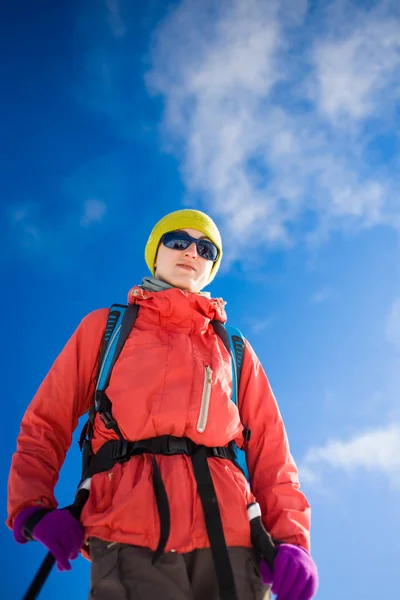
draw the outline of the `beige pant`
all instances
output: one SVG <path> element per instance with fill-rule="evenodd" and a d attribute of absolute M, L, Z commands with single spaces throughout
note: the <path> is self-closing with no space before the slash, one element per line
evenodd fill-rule
<path fill-rule="evenodd" d="M 219 600 L 219 593 L 210 549 L 199 549 L 183 555 L 172 551 L 164 555 L 152 566 L 152 551 L 146 548 L 124 544 L 109 543 L 93 537 L 90 541 L 91 569 L 91 588 L 88 600 Z M 238 600 L 271 600 L 269 588 L 262 584 L 254 554 L 251 549 L 242 547 L 230 547 L 229 552 L 235 579 Z"/>

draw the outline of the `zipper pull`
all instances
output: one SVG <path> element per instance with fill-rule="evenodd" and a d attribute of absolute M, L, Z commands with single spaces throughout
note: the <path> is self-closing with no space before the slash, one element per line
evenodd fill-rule
<path fill-rule="evenodd" d="M 200 412 L 197 424 L 197 430 L 199 433 L 203 433 L 206 427 L 208 416 L 211 392 L 212 380 L 212 376 L 213 372 L 210 366 L 206 366 L 205 369 L 204 382 L 202 398 L 201 403 Z"/>

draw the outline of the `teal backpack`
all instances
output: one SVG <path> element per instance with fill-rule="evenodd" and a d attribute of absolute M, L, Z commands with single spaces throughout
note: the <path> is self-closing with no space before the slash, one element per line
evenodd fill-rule
<path fill-rule="evenodd" d="M 111 404 L 107 397 L 105 392 L 108 385 L 114 365 L 135 323 L 138 312 L 138 305 L 127 305 L 113 304 L 110 309 L 101 348 L 94 406 L 89 414 L 89 419 L 81 433 L 80 446 L 83 451 L 85 439 L 90 442 L 95 414 L 98 413 L 108 428 L 113 428 L 122 439 L 117 423 L 112 417 Z M 212 321 L 211 325 L 224 344 L 231 357 L 232 371 L 232 401 L 236 406 L 238 402 L 238 394 L 245 347 L 244 337 L 238 328 L 229 325 L 225 325 L 218 321 Z M 245 451 L 234 444 L 234 449 L 236 457 L 235 461 L 249 481 L 249 475 Z M 243 435 L 245 443 L 249 441 L 251 433 L 244 425 Z M 87 447 L 87 452 L 91 451 Z"/>
<path fill-rule="evenodd" d="M 225 540 L 218 502 L 207 458 L 230 460 L 249 478 L 244 449 L 239 449 L 234 441 L 223 447 L 208 447 L 196 444 L 188 437 L 180 438 L 170 435 L 135 441 L 125 440 L 112 414 L 112 405 L 106 393 L 113 367 L 134 325 L 139 309 L 138 304 L 126 305 L 116 305 L 111 306 L 100 352 L 99 367 L 94 403 L 89 412 L 89 418 L 82 431 L 79 442 L 82 453 L 82 476 L 78 490 L 89 490 L 91 478 L 98 473 L 110 471 L 116 463 L 123 463 L 135 455 L 146 454 L 152 456 L 152 476 L 154 493 L 160 522 L 160 532 L 158 545 L 153 554 L 153 564 L 163 555 L 168 542 L 171 525 L 169 501 L 160 470 L 155 456 L 160 454 L 165 455 L 184 454 L 190 457 L 201 503 L 220 592 L 221 600 L 237 600 L 237 596 L 232 567 Z M 244 338 L 238 329 L 224 325 L 217 321 L 212 321 L 211 325 L 224 344 L 231 357 L 232 367 L 232 400 L 236 405 L 238 401 L 238 390 L 245 348 Z M 91 447 L 94 423 L 97 413 L 107 428 L 113 429 L 118 439 L 110 439 L 94 454 Z M 244 424 L 243 435 L 245 446 L 250 440 L 250 432 Z M 262 523 L 258 516 L 251 526 L 253 532 L 256 520 Z"/>

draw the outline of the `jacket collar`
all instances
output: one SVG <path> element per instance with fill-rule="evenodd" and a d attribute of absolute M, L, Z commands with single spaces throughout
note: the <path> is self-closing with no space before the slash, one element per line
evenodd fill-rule
<path fill-rule="evenodd" d="M 172 313 L 176 313 L 176 317 L 180 311 L 184 316 L 188 310 L 195 311 L 210 321 L 215 320 L 225 322 L 227 318 L 225 310 L 226 302 L 221 298 L 210 298 L 203 295 L 172 287 L 161 291 L 151 291 L 143 289 L 140 285 L 136 285 L 128 292 L 128 304 L 137 304 L 150 307 L 154 310 L 164 314 L 169 313 L 172 317 Z"/>

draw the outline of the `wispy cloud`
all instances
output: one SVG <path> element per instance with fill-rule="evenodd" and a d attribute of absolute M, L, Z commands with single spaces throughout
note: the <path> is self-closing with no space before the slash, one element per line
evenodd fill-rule
<path fill-rule="evenodd" d="M 107 208 L 105 203 L 103 201 L 96 199 L 89 199 L 84 202 L 84 213 L 80 220 L 80 225 L 86 227 L 96 222 L 100 222 L 103 218 L 106 213 Z"/>
<path fill-rule="evenodd" d="M 272 317 L 268 317 L 263 319 L 257 320 L 251 320 L 250 324 L 249 324 L 251 329 L 253 333 L 257 334 L 268 329 L 272 326 L 274 322 L 274 318 Z"/>
<path fill-rule="evenodd" d="M 28 250 L 31 250 L 39 248 L 43 242 L 43 233 L 38 225 L 37 210 L 38 207 L 33 203 L 28 203 L 9 211 L 8 218 L 10 226 L 10 231 L 14 243 Z"/>
<path fill-rule="evenodd" d="M 400 348 L 400 298 L 396 299 L 391 308 L 387 318 L 385 330 L 387 339 L 397 347 Z"/>
<path fill-rule="evenodd" d="M 76 199 L 76 205 L 69 215 L 62 206 L 57 217 L 50 218 L 47 208 L 44 204 L 32 201 L 10 208 L 6 214 L 8 226 L 7 234 L 9 238 L 7 246 L 18 249 L 31 258 L 36 258 L 46 256 L 46 263 L 56 264 L 69 262 L 71 257 L 70 240 L 75 239 L 74 248 L 78 248 L 80 236 L 87 236 L 83 232 L 79 233 L 79 228 L 87 228 L 102 221 L 107 211 L 107 206 L 104 201 L 94 198 L 90 198 L 83 202 Z M 8 258 L 7 253 L 4 253 L 4 259 Z"/>
<path fill-rule="evenodd" d="M 105 0 L 105 5 L 108 12 L 109 21 L 110 25 L 113 35 L 117 38 L 122 38 L 125 36 L 126 30 L 125 24 L 121 14 L 121 6 L 119 0 Z"/>
<path fill-rule="evenodd" d="M 325 39 L 317 40 L 313 50 L 313 60 L 315 68 L 316 98 L 318 108 L 329 118 L 337 119 L 343 117 L 358 120 L 376 115 L 376 109 L 380 115 L 383 106 L 394 105 L 400 94 L 400 88 L 397 84 L 400 66 L 400 54 L 399 21 L 396 15 L 392 16 L 384 10 L 388 3 L 382 2 L 375 11 L 366 11 L 355 14 L 355 21 L 352 26 L 344 25 L 340 19 L 341 32 L 334 31 L 328 34 Z"/>
<path fill-rule="evenodd" d="M 311 302 L 315 304 L 320 304 L 324 302 L 331 297 L 332 293 L 329 287 L 324 287 L 314 293 L 311 297 Z"/>
<path fill-rule="evenodd" d="M 236 0 L 226 4 L 183 0 L 160 26 L 154 37 L 153 67 L 147 79 L 150 90 L 162 95 L 165 102 L 164 129 L 167 146 L 182 159 L 182 174 L 190 198 L 198 198 L 221 219 L 227 231 L 235 236 L 235 249 L 239 252 L 238 237 L 245 243 L 250 237 L 262 243 L 287 244 L 303 237 L 314 241 L 335 228 L 359 228 L 383 224 L 400 229 L 400 210 L 396 201 L 400 182 L 397 167 L 390 171 L 390 161 L 397 162 L 398 156 L 371 163 L 369 154 L 371 141 L 396 119 L 393 109 L 399 94 L 399 17 L 390 2 L 383 2 L 373 10 L 355 9 L 347 2 L 334 2 L 335 11 L 307 13 L 305 3 L 300 3 L 294 20 L 286 2 L 256 0 Z M 346 21 L 346 11 L 351 11 L 352 20 Z M 338 120 L 344 114 L 346 122 Z"/>
<path fill-rule="evenodd" d="M 400 424 L 393 424 L 386 427 L 360 434 L 345 441 L 341 440 L 331 440 L 323 446 L 310 449 L 301 464 L 300 469 L 303 480 L 311 483 L 318 481 L 326 467 L 343 470 L 349 473 L 360 470 L 374 471 L 384 473 L 393 485 L 400 488 Z"/>

